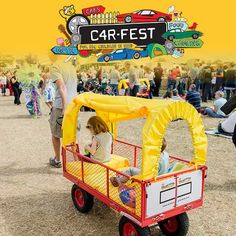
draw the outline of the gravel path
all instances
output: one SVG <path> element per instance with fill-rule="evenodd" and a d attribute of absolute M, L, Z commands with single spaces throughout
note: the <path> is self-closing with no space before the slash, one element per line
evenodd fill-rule
<path fill-rule="evenodd" d="M 103 236 L 118 235 L 118 229 L 119 215 L 97 201 L 92 211 L 88 214 L 80 214 L 74 209 L 71 199 L 70 192 L 72 184 L 62 176 L 62 170 L 54 169 L 48 166 L 48 159 L 53 152 L 50 142 L 50 133 L 46 106 L 43 107 L 44 115 L 39 119 L 30 119 L 24 105 L 18 107 L 12 104 L 13 97 L 0 97 L 0 197 L 0 236 L 45 236 L 49 235 L 78 236 L 90 235 Z M 190 230 L 188 235 L 193 236 L 232 236 L 236 235 L 236 165 L 236 150 L 230 140 L 208 136 L 209 146 L 207 164 L 209 168 L 205 194 L 205 202 L 203 207 L 189 212 L 190 224 Z M 168 144 L 167 152 L 188 158 L 192 156 L 191 136 L 184 121 L 172 122 L 168 128 L 166 136 Z M 134 128 L 142 125 L 142 121 L 130 121 L 120 125 L 120 138 L 139 144 L 141 143 L 141 130 Z M 204 118 L 205 127 L 215 127 L 219 120 L 215 120 Z M 81 119 L 82 125 L 91 114 L 84 112 Z M 83 128 L 79 139 L 84 142 L 87 135 Z M 161 235 L 157 228 L 152 235 Z"/>

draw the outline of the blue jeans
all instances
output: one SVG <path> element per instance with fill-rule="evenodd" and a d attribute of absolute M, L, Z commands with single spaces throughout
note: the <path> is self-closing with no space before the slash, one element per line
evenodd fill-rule
<path fill-rule="evenodd" d="M 214 118 L 225 118 L 225 116 L 217 114 L 214 110 L 213 112 L 213 109 L 209 108 L 205 108 L 207 109 L 205 110 L 208 116 Z"/>
<path fill-rule="evenodd" d="M 200 79 L 197 79 L 196 82 L 196 91 L 199 92 L 200 92 L 200 87 L 201 83 Z"/>
<path fill-rule="evenodd" d="M 117 96 L 119 94 L 118 91 L 118 84 L 110 84 L 111 89 L 112 87 L 112 92 Z"/>
<path fill-rule="evenodd" d="M 168 91 L 171 91 L 175 89 L 176 87 L 176 80 L 168 79 L 168 83 L 167 88 L 168 86 Z"/>
<path fill-rule="evenodd" d="M 2 94 L 5 95 L 6 93 L 6 85 L 4 84 L 2 88 Z"/>
<path fill-rule="evenodd" d="M 207 102 L 207 99 L 211 99 L 212 98 L 211 87 L 211 82 L 204 82 L 203 85 L 203 100 L 202 98 L 203 102 Z"/>
<path fill-rule="evenodd" d="M 140 174 L 141 170 L 139 168 L 135 167 L 130 167 L 130 168 L 122 170 L 120 171 L 123 173 L 130 176 L 134 176 Z M 124 183 L 128 181 L 128 178 L 122 175 L 118 175 L 117 177 L 117 181 L 120 183 Z"/>

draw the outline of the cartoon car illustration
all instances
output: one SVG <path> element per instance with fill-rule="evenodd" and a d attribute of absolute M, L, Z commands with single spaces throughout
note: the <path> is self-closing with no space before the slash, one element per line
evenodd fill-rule
<path fill-rule="evenodd" d="M 172 15 L 153 10 L 140 10 L 130 13 L 121 14 L 117 16 L 118 23 L 119 22 L 123 22 L 127 23 L 136 22 L 170 22 L 172 19 Z"/>
<path fill-rule="evenodd" d="M 123 60 L 134 59 L 138 59 L 142 57 L 148 57 L 148 52 L 145 50 L 136 50 L 130 49 L 124 48 L 126 49 L 121 49 L 111 52 L 110 54 L 106 54 L 102 56 L 98 59 L 98 62 L 103 62 L 103 61 L 107 62 L 117 60 Z"/>
<path fill-rule="evenodd" d="M 193 31 L 183 31 L 180 29 L 176 29 L 174 30 L 168 31 L 163 34 L 162 37 L 171 41 L 173 41 L 175 39 L 179 39 L 190 38 L 192 37 L 194 39 L 198 39 L 201 35 L 202 37 L 203 33 L 199 31 L 191 30 Z"/>

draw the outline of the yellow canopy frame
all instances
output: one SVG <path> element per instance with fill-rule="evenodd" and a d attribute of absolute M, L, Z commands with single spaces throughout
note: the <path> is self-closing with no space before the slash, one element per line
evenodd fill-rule
<path fill-rule="evenodd" d="M 128 120 L 136 118 L 146 117 L 146 121 L 142 131 L 143 136 L 142 145 L 142 167 L 141 176 L 142 180 L 146 180 L 155 177 L 157 173 L 161 150 L 162 142 L 168 124 L 172 121 L 180 118 L 186 120 L 189 126 L 191 132 L 194 151 L 194 156 L 192 161 L 196 166 L 205 164 L 207 151 L 207 141 L 202 120 L 195 108 L 191 105 L 184 101 L 162 100 L 150 100 L 126 96 L 109 96 L 90 93 L 84 93 L 77 96 L 68 106 L 65 112 L 62 129 L 63 129 L 63 146 L 65 146 L 76 142 L 76 134 L 78 115 L 81 107 L 84 106 L 94 109 L 99 116 L 106 121 L 109 127 L 116 127 L 116 122 Z M 114 132 L 115 134 L 115 130 L 110 130 Z"/>

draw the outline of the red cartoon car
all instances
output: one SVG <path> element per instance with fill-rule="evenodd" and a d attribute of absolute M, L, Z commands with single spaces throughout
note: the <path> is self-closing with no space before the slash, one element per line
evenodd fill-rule
<path fill-rule="evenodd" d="M 170 22 L 172 19 L 172 15 L 153 10 L 139 10 L 132 13 L 121 14 L 117 16 L 118 23 L 119 22 L 131 23 L 134 22 Z"/>

